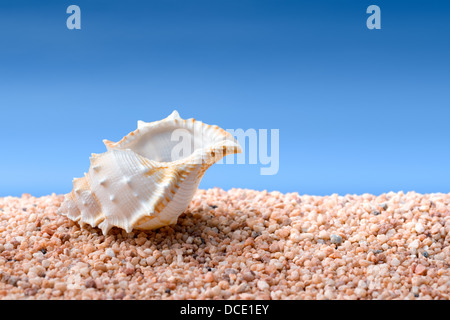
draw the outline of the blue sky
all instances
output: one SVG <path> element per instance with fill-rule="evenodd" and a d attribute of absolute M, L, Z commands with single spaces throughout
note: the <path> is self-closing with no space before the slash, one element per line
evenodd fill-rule
<path fill-rule="evenodd" d="M 450 113 L 450 26 L 448 18 L 450 4 L 442 1 L 326 1 L 248 0 L 70 1 L 52 0 L 43 2 L 17 0 L 0 2 L 0 142 L 2 146 L 0 161 L 0 196 L 30 194 L 37 196 L 70 192 L 72 179 L 81 176 L 89 169 L 89 155 L 106 151 L 101 139 L 117 140 L 136 128 L 137 120 L 152 121 L 164 118 L 177 108 L 183 118 L 194 118 L 226 128 L 280 129 L 279 172 L 271 176 L 260 175 L 261 165 L 215 165 L 206 172 L 200 187 L 240 188 L 322 195 L 336 193 L 341 194 L 382 193 L 391 191 L 450 192 L 450 130 L 448 124 Z M 367 6 L 375 4 L 381 8 L 381 30 L 370 30 L 366 28 Z M 81 30 L 68 30 L 66 7 L 76 3 L 81 9 Z"/>

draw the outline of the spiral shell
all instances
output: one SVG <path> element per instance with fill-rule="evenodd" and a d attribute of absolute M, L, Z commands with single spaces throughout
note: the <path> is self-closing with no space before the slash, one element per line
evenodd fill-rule
<path fill-rule="evenodd" d="M 189 205 L 206 170 L 213 164 L 226 155 L 242 152 L 239 143 L 227 132 L 217 126 L 208 125 L 194 119 L 182 119 L 176 110 L 170 116 L 162 120 L 148 123 L 139 120 L 138 128 L 116 143 L 104 139 L 107 150 L 104 154 L 92 154 L 89 172 L 82 178 L 74 179 L 72 192 L 65 195 L 65 199 L 58 212 L 74 221 L 100 228 L 105 236 L 113 226 L 125 229 L 128 233 L 133 229 L 149 230 L 176 223 L 179 216 Z M 184 140 L 181 144 L 180 137 Z"/>

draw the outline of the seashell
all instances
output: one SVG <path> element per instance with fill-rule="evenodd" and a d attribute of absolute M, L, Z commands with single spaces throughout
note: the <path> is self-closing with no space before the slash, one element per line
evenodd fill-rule
<path fill-rule="evenodd" d="M 216 126 L 208 125 L 194 119 L 183 120 L 175 110 L 171 115 L 162 120 L 148 123 L 139 120 L 138 128 L 117 142 L 104 140 L 107 151 L 101 154 L 92 154 L 89 171 L 82 178 L 74 179 L 72 192 L 65 195 L 65 199 L 58 212 L 74 221 L 100 228 L 105 236 L 113 226 L 125 229 L 128 233 L 133 229 L 149 230 L 176 223 L 179 216 L 185 211 L 192 199 L 205 172 L 210 166 L 226 155 L 242 152 L 239 144 L 230 133 Z M 186 151 L 186 155 L 180 154 Z"/>

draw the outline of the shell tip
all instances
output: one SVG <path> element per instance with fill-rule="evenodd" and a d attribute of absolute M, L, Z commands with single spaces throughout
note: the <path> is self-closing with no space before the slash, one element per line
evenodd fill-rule
<path fill-rule="evenodd" d="M 108 150 L 109 150 L 109 148 L 113 147 L 114 144 L 115 143 L 106 139 L 103 139 L 103 142 Z"/>
<path fill-rule="evenodd" d="M 137 124 L 138 128 L 139 129 L 143 128 L 146 124 L 147 123 L 141 120 L 138 120 Z"/>
<path fill-rule="evenodd" d="M 108 232 L 112 227 L 112 225 L 110 225 L 105 219 L 103 222 L 98 225 L 98 226 L 102 231 L 103 235 L 106 236 Z"/>
<path fill-rule="evenodd" d="M 181 118 L 177 110 L 174 110 L 168 117 L 168 119 L 181 119 Z"/>

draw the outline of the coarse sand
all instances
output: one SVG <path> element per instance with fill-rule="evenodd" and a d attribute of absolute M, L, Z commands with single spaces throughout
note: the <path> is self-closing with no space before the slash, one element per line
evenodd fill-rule
<path fill-rule="evenodd" d="M 0 299 L 320 299 L 450 299 L 450 194 L 420 194 L 413 192 L 386 193 L 378 196 L 368 194 L 317 196 L 239 189 L 224 190 L 215 188 L 207 190 L 198 190 L 188 209 L 180 217 L 177 224 L 152 231 L 127 233 L 114 227 L 105 237 L 98 228 L 82 226 L 56 213 L 64 197 L 55 194 L 38 198 L 25 194 L 20 197 L 0 197 Z"/>

